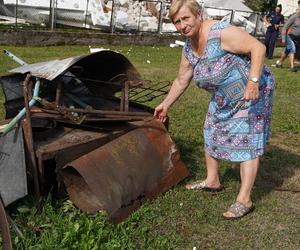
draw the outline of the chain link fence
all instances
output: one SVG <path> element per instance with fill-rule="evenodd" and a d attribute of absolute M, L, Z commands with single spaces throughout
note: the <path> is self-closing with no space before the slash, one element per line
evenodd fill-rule
<path fill-rule="evenodd" d="M 129 33 L 149 32 L 156 33 L 169 33 L 176 32 L 175 28 L 168 17 L 168 12 L 171 2 L 168 0 L 67 0 L 0 0 L 0 27 L 3 29 L 11 28 L 34 29 L 47 29 L 51 30 L 60 29 L 78 29 L 95 30 L 112 33 L 116 32 Z M 208 7 L 205 7 L 205 15 L 211 19 L 226 19 L 235 25 L 243 27 L 250 33 L 254 35 L 260 35 L 264 34 L 264 28 L 262 24 L 262 18 L 258 13 Z"/>

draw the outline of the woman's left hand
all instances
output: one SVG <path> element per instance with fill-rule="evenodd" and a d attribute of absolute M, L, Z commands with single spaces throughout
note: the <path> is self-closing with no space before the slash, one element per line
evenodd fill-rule
<path fill-rule="evenodd" d="M 248 81 L 244 94 L 243 99 L 244 100 L 248 101 L 249 100 L 254 100 L 259 98 L 259 84 L 257 83 L 251 82 L 253 81 Z"/>

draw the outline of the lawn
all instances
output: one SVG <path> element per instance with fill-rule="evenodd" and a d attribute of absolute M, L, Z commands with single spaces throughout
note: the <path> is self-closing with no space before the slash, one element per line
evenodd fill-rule
<path fill-rule="evenodd" d="M 46 197 L 39 202 L 33 197 L 28 197 L 19 201 L 10 208 L 9 212 L 24 236 L 17 236 L 13 233 L 13 243 L 16 249 L 192 249 L 265 249 L 300 249 L 300 193 L 276 191 L 277 187 L 300 190 L 300 71 L 296 73 L 290 72 L 286 61 L 283 69 L 272 68 L 277 83 L 274 101 L 271 139 L 265 154 L 262 158 L 260 169 L 253 192 L 253 199 L 257 208 L 255 212 L 237 221 L 227 221 L 222 218 L 222 213 L 234 201 L 239 189 L 239 169 L 227 162 L 222 162 L 220 170 L 222 182 L 226 187 L 226 191 L 217 195 L 202 192 L 185 190 L 184 183 L 205 177 L 205 169 L 202 130 L 209 99 L 209 95 L 204 91 L 198 89 L 192 84 L 171 110 L 169 131 L 180 150 L 182 158 L 190 171 L 190 176 L 180 184 L 153 200 L 146 203 L 125 221 L 118 225 L 110 225 L 103 214 L 88 215 L 79 211 L 68 200 L 51 203 L 51 197 Z M 150 79 L 154 82 L 173 79 L 176 75 L 181 52 L 181 48 L 131 46 L 119 47 L 100 45 L 99 46 L 116 50 L 128 57 L 145 79 Z M 79 55 L 88 53 L 88 46 L 24 47 L 0 46 L 1 50 L 8 49 L 29 63 Z M 0 73 L 3 74 L 17 66 L 11 59 L 0 54 Z M 155 107 L 162 99 L 156 99 L 148 105 Z M 265 62 L 270 65 L 274 64 L 274 60 Z M 3 118 L 3 107 L 0 112 Z"/>

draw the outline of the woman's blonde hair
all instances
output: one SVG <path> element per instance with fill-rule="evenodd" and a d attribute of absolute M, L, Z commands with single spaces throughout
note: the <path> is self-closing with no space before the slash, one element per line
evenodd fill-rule
<path fill-rule="evenodd" d="M 195 0 L 173 0 L 169 10 L 169 18 L 173 21 L 174 16 L 175 16 L 180 9 L 181 8 L 184 6 L 186 6 L 195 16 L 202 13 L 202 8 L 199 3 Z"/>

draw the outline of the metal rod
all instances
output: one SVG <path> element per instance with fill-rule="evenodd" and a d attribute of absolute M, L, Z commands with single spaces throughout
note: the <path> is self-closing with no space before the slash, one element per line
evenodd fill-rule
<path fill-rule="evenodd" d="M 16 0 L 15 14 L 15 23 L 16 27 L 18 23 L 17 18 L 18 20 L 18 0 Z"/>
<path fill-rule="evenodd" d="M 55 16 L 55 0 L 50 0 L 50 16 L 49 14 L 50 24 L 51 30 L 54 30 Z"/>
<path fill-rule="evenodd" d="M 61 105 L 62 96 L 63 92 L 63 83 L 61 82 L 60 81 L 57 85 L 56 95 L 56 99 L 55 102 L 56 106 Z"/>
<path fill-rule="evenodd" d="M 167 93 L 167 90 L 163 90 L 171 85 L 170 84 L 169 82 L 168 84 L 164 85 L 159 88 L 153 88 L 158 85 L 160 84 L 153 85 L 152 87 L 137 87 L 131 88 L 129 94 L 130 92 L 130 98 L 131 98 L 137 95 L 141 94 L 145 92 L 149 94 L 151 93 L 157 92 L 162 93 Z M 151 92 L 149 93 L 149 91 L 153 91 Z"/>
<path fill-rule="evenodd" d="M 44 193 L 44 189 L 45 185 L 44 184 L 45 180 L 44 171 L 44 166 L 43 161 L 41 156 L 37 155 L 38 161 L 38 166 L 37 166 L 39 171 L 39 175 L 40 179 L 39 178 L 40 184 L 40 192 L 43 193 Z"/>
<path fill-rule="evenodd" d="M 86 9 L 85 20 L 84 27 L 87 28 L 87 17 L 88 13 L 87 15 L 88 11 L 89 0 L 87 0 Z"/>
<path fill-rule="evenodd" d="M 66 112 L 70 112 L 81 113 L 90 114 L 109 115 L 119 115 L 138 116 L 142 116 L 140 115 L 147 116 L 151 116 L 152 114 L 145 112 L 137 112 L 127 111 L 129 112 L 121 111 L 112 111 L 114 110 L 109 111 L 97 110 L 91 108 L 83 109 L 73 108 L 69 108 L 61 106 L 57 107 L 52 103 L 42 98 L 38 97 L 33 97 L 33 98 L 44 106 L 48 107 L 53 110 L 54 109 L 61 113 Z"/>
<path fill-rule="evenodd" d="M 18 114 L 18 115 L 13 118 L 3 129 L 2 133 L 5 135 L 25 116 L 26 112 L 25 106 Z M 36 81 L 34 90 L 33 97 L 28 104 L 30 109 L 32 107 L 36 104 L 36 102 L 35 98 L 38 97 L 39 92 L 40 88 L 40 84 L 41 84 L 38 78 L 36 78 Z M 4 53 L 15 61 L 21 65 L 27 65 L 27 63 L 12 53 L 6 50 L 4 50 Z"/>
<path fill-rule="evenodd" d="M 84 120 L 89 122 L 94 121 L 112 121 L 110 122 L 117 121 L 138 121 L 151 118 L 151 119 L 154 117 L 150 116 L 113 116 L 107 117 L 109 116 L 106 116 L 102 117 L 85 117 Z M 33 112 L 32 117 L 47 119 L 51 118 L 52 119 L 57 119 L 55 120 L 66 122 L 71 120 L 67 117 L 65 117 L 61 114 L 57 112 L 56 114 L 50 113 L 51 114 L 46 114 L 45 112 L 43 113 L 34 113 Z M 76 123 L 78 125 L 82 125 L 77 123 Z M 75 123 L 72 121 L 71 119 L 72 123 Z"/>
<path fill-rule="evenodd" d="M 140 9 L 139 14 L 138 27 L 138 32 L 140 32 L 140 24 L 141 14 L 142 8 L 141 4 L 139 5 Z"/>
<path fill-rule="evenodd" d="M 74 112 L 90 114 L 108 115 L 117 115 L 134 116 L 152 116 L 152 114 L 145 112 L 134 112 L 116 111 L 107 111 L 97 110 L 81 109 L 77 109 L 63 108 L 61 109 L 70 112 Z"/>
<path fill-rule="evenodd" d="M 159 18 L 158 33 L 161 34 L 162 34 L 163 26 L 163 21 L 164 7 L 164 5 L 165 7 L 164 2 L 161 1 L 160 4 L 160 11 Z"/>
<path fill-rule="evenodd" d="M 3 201 L 0 192 L 0 225 L 2 237 L 3 244 L 2 242 L 3 250 L 12 250 L 12 245 L 11 236 L 9 228 L 9 224 L 7 218 L 5 209 Z"/>
<path fill-rule="evenodd" d="M 148 102 L 158 97 L 165 95 L 165 93 L 160 93 L 162 94 L 158 94 L 154 96 L 154 95 L 150 97 L 150 95 L 146 95 L 138 97 L 134 98 L 136 99 L 134 99 L 130 101 L 137 102 Z M 144 98 L 146 99 L 143 99 Z"/>
<path fill-rule="evenodd" d="M 235 13 L 234 9 L 233 11 L 232 9 L 231 12 L 230 23 L 232 24 L 234 19 Z"/>
<path fill-rule="evenodd" d="M 17 235 L 18 236 L 23 239 L 25 238 L 23 234 L 15 222 L 10 216 L 7 212 L 6 215 L 6 216 L 9 223 L 12 227 L 12 228 Z"/>
<path fill-rule="evenodd" d="M 23 66 L 23 65 L 27 65 L 28 64 L 21 59 L 9 51 L 7 50 L 2 51 L 8 56 L 14 60 L 14 61 Z"/>
<path fill-rule="evenodd" d="M 124 111 L 125 109 L 125 90 L 126 89 L 122 88 L 120 99 L 120 111 Z"/>
<path fill-rule="evenodd" d="M 127 112 L 129 111 L 129 82 L 125 82 L 124 91 L 124 111 Z"/>
<path fill-rule="evenodd" d="M 83 108 L 86 108 L 90 106 L 75 96 L 69 93 L 65 93 L 66 96 L 76 103 Z"/>
<path fill-rule="evenodd" d="M 8 133 L 8 132 L 25 116 L 26 112 L 25 106 L 18 114 L 18 115 L 13 118 L 3 129 L 3 131 L 2 131 L 4 135 Z M 28 105 L 29 105 L 29 108 L 33 107 L 36 103 L 37 102 L 35 98 L 39 97 L 38 96 L 39 91 L 40 87 L 40 82 L 38 79 L 35 84 L 33 99 L 31 99 Z"/>
<path fill-rule="evenodd" d="M 38 116 L 41 114 L 46 113 L 47 113 L 50 115 L 58 115 L 65 116 L 64 112 L 73 113 L 74 108 L 60 108 L 60 111 L 55 110 L 43 109 L 42 108 L 40 109 L 31 111 L 32 113 Z M 140 117 L 138 118 L 145 117 L 149 117 L 153 115 L 149 113 L 139 112 L 143 114 L 139 115 L 134 115 L 134 116 L 126 114 L 103 114 L 93 113 L 93 115 L 98 115 L 102 118 L 124 118 L 128 117 L 135 118 Z M 68 111 L 65 109 L 71 110 L 73 110 L 72 111 Z M 92 117 L 88 117 L 86 118 L 90 118 Z M 121 112 L 124 113 L 126 112 Z"/>
<path fill-rule="evenodd" d="M 38 171 L 34 147 L 33 136 L 31 120 L 28 93 L 28 84 L 30 80 L 31 76 L 31 74 L 27 74 L 26 78 L 25 78 L 23 90 L 24 92 L 24 101 L 25 105 L 26 121 L 26 132 L 27 136 L 25 137 L 30 155 L 32 166 L 34 180 L 34 184 L 35 192 L 38 197 L 40 197 L 39 179 L 38 175 Z"/>
<path fill-rule="evenodd" d="M 114 33 L 114 29 L 115 15 L 115 2 L 116 1 L 112 0 L 112 6 L 111 15 L 110 28 L 110 32 L 113 33 Z"/>

